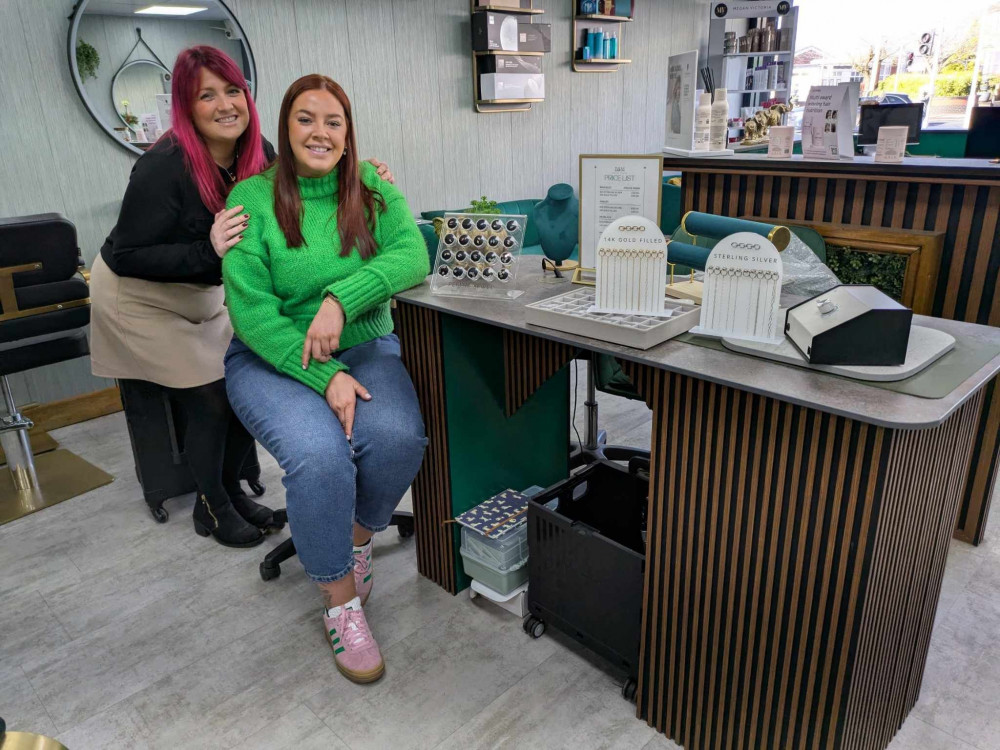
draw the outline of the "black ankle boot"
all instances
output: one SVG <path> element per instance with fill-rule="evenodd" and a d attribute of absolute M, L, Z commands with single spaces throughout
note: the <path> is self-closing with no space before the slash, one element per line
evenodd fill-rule
<path fill-rule="evenodd" d="M 264 535 L 240 516 L 227 496 L 224 502 L 215 504 L 211 508 L 205 495 L 199 493 L 193 513 L 194 529 L 199 536 L 211 536 L 223 546 L 239 548 L 253 547 L 263 542 Z"/>
<path fill-rule="evenodd" d="M 265 532 L 277 526 L 273 517 L 273 511 L 269 508 L 254 501 L 245 493 L 241 491 L 228 493 L 233 506 L 239 515 L 249 523 Z"/>

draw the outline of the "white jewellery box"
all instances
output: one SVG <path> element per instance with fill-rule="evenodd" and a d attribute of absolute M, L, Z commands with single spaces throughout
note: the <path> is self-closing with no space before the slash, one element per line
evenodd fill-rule
<path fill-rule="evenodd" d="M 545 74 L 505 73 L 487 73 L 480 76 L 481 99 L 486 100 L 523 99 L 545 99 Z"/>

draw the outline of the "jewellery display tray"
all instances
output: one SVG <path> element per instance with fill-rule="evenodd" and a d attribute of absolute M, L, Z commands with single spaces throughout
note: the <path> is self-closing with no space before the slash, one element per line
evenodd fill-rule
<path fill-rule="evenodd" d="M 670 317 L 589 312 L 596 300 L 596 290 L 592 287 L 586 287 L 530 304 L 525 307 L 527 323 L 644 350 L 648 349 L 683 333 L 698 324 L 701 308 L 664 297 L 664 309 L 674 312 Z"/>

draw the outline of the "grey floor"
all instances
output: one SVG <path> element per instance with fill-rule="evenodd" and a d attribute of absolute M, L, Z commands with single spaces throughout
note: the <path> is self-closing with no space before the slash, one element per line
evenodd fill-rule
<path fill-rule="evenodd" d="M 72 750 L 167 748 L 367 749 L 374 748 L 677 748 L 634 717 L 634 710 L 618 693 L 620 677 L 558 634 L 532 640 L 521 632 L 519 620 L 477 599 L 448 595 L 416 574 L 413 542 L 400 542 L 391 529 L 376 540 L 376 587 L 366 610 L 387 662 L 387 675 L 373 686 L 355 686 L 338 675 L 323 636 L 316 593 L 296 563 L 285 565 L 281 579 L 264 584 L 257 575 L 257 562 L 283 535 L 247 552 L 225 549 L 192 533 L 189 497 L 169 502 L 170 523 L 155 525 L 140 499 L 123 416 L 118 414 L 56 431 L 60 443 L 118 477 L 113 484 L 0 528 L 0 713 L 11 728 L 55 736 Z M 1000 747 L 1000 520 L 994 519 L 995 534 L 979 549 L 953 541 L 921 699 L 892 744 L 893 750 Z M 643 404 L 602 398 L 601 422 L 617 443 L 649 445 L 649 415 Z M 262 455 L 269 505 L 283 506 L 280 472 L 270 458 Z M 582 396 L 576 420 L 582 431 Z"/>

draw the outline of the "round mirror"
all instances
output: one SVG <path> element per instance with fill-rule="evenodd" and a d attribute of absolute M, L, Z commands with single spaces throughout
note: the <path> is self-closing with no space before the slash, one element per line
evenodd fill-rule
<path fill-rule="evenodd" d="M 72 76 L 78 92 L 89 113 L 105 132 L 123 147 L 138 154 L 148 148 L 170 125 L 171 73 L 177 54 L 185 48 L 196 45 L 210 45 L 223 51 L 239 65 L 248 83 L 252 96 L 255 92 L 256 71 L 250 47 L 237 20 L 221 0 L 159 0 L 154 4 L 149 0 L 79 0 L 70 19 L 68 54 Z"/>

